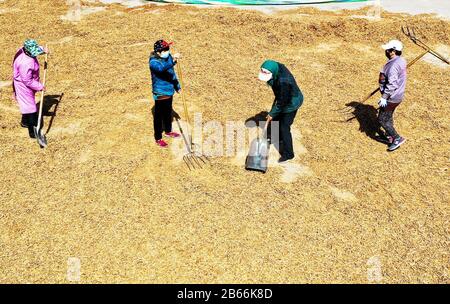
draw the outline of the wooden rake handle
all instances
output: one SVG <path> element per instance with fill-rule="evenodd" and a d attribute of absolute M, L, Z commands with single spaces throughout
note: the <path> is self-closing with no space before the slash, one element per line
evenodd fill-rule
<path fill-rule="evenodd" d="M 183 94 L 184 86 L 184 82 L 182 70 L 180 60 L 177 60 L 176 65 L 176 67 L 179 79 L 180 87 L 181 85 L 182 90 L 180 93 L 181 99 L 182 99 L 184 114 L 187 121 L 190 126 L 190 119 L 187 104 L 184 93 Z M 175 49 L 173 47 L 173 52 L 176 53 Z"/>

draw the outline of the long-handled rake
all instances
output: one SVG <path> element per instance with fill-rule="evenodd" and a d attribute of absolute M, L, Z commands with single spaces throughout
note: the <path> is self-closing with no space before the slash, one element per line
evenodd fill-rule
<path fill-rule="evenodd" d="M 427 51 L 427 53 L 431 54 L 442 61 L 450 65 L 450 61 L 444 57 L 444 56 L 435 51 L 420 39 L 417 37 L 415 28 L 413 27 L 406 26 L 402 26 L 402 31 L 413 43 Z"/>
<path fill-rule="evenodd" d="M 202 168 L 202 165 L 209 163 L 209 158 L 205 155 L 197 151 L 198 147 L 197 145 L 193 143 L 191 135 L 189 131 L 189 127 L 191 124 L 187 103 L 184 94 L 184 88 L 183 75 L 180 62 L 178 61 L 176 65 L 180 84 L 183 89 L 180 93 L 181 98 L 183 103 L 184 115 L 187 121 L 187 132 L 185 133 L 182 128 L 179 119 L 179 117 L 175 116 L 176 120 L 184 141 L 186 147 L 187 153 L 183 157 L 184 161 L 190 170 L 200 168 Z"/>
<path fill-rule="evenodd" d="M 37 126 L 33 127 L 35 137 L 36 137 L 37 141 L 41 148 L 43 148 L 47 147 L 47 141 L 45 136 L 42 132 L 41 127 L 42 117 L 44 98 L 45 90 L 44 88 L 41 92 L 40 105 L 39 109 L 38 122 Z M 45 57 L 44 69 L 43 84 L 45 88 L 46 81 L 48 62 L 48 55 L 46 52 Z"/>
<path fill-rule="evenodd" d="M 428 53 L 430 52 L 427 49 L 426 51 L 422 53 L 416 57 L 411 61 L 408 63 L 407 68 L 409 68 L 413 65 Z M 363 104 L 378 92 L 380 91 L 380 87 L 379 87 L 373 91 L 362 100 L 361 100 L 360 104 Z M 355 108 L 351 106 L 347 106 L 337 111 L 344 113 L 349 113 L 353 111 L 354 109 Z"/>

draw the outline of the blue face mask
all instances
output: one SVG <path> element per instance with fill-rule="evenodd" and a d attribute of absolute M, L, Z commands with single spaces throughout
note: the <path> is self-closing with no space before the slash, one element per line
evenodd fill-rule
<path fill-rule="evenodd" d="M 161 52 L 160 57 L 164 59 L 168 58 L 170 54 L 170 52 L 168 51 L 164 51 L 166 52 Z"/>

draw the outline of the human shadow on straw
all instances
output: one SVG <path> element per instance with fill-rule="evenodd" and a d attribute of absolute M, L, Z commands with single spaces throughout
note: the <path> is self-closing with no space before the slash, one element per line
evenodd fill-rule
<path fill-rule="evenodd" d="M 45 134 L 48 134 L 53 124 L 55 118 L 57 114 L 58 107 L 64 95 L 64 93 L 59 94 L 61 95 L 48 95 L 44 96 L 42 115 L 47 117 L 51 117 L 46 131 Z M 39 103 L 37 106 L 39 107 Z"/>
<path fill-rule="evenodd" d="M 345 120 L 344 122 L 350 122 L 356 119 L 360 125 L 359 130 L 367 136 L 372 139 L 379 142 L 379 134 L 384 134 L 380 128 L 381 126 L 378 120 L 378 110 L 374 106 L 361 103 L 357 101 L 353 101 L 346 104 L 346 106 L 352 109 L 350 113 L 352 116 Z"/>
<path fill-rule="evenodd" d="M 246 128 L 254 128 L 256 127 L 260 129 L 259 131 L 261 135 L 264 128 L 268 113 L 267 111 L 262 111 L 250 117 L 245 120 L 245 124 Z M 280 143 L 279 136 L 278 134 L 272 134 L 272 127 L 271 129 L 272 124 L 269 124 L 267 131 L 267 138 L 272 145 L 274 146 L 277 151 L 281 154 L 281 147 Z"/>

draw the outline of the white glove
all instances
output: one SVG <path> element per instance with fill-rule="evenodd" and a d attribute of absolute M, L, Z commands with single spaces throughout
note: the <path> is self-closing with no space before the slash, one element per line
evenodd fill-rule
<path fill-rule="evenodd" d="M 387 100 L 383 98 L 381 98 L 378 103 L 380 107 L 386 107 L 387 105 Z"/>

